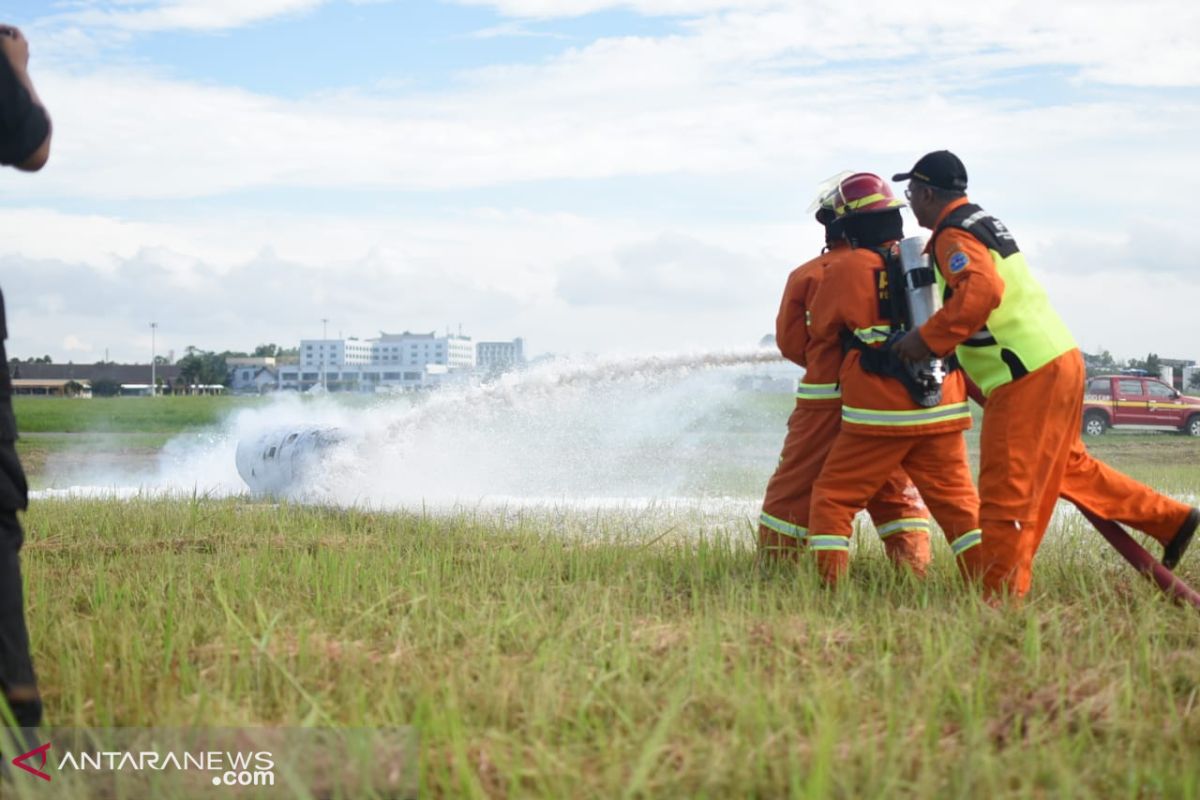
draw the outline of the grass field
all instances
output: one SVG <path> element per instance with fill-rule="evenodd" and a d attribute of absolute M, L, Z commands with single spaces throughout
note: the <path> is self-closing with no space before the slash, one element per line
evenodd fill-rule
<path fill-rule="evenodd" d="M 265 401 L 256 397 L 169 396 L 156 398 L 142 397 L 124 397 L 81 399 L 14 397 L 14 410 L 21 433 L 164 433 L 169 434 L 198 429 L 217 424 L 221 418 L 239 408 L 257 405 Z"/>
<path fill-rule="evenodd" d="M 752 556 L 750 523 L 732 529 L 698 518 L 565 511 L 441 516 L 274 505 L 233 500 L 39 501 L 29 510 L 24 558 L 33 639 L 51 723 L 63 725 L 414 725 L 420 733 L 423 797 L 1200 797 L 1200 614 L 1165 602 L 1073 515 L 1064 515 L 1040 555 L 1034 592 L 1022 609 L 991 610 L 957 584 L 946 547 L 937 542 L 935 570 L 922 584 L 891 572 L 874 537 L 860 536 L 851 578 L 835 592 L 821 589 L 811 569 L 761 567 Z M 1200 441 L 1171 436 L 1109 436 L 1092 447 L 1103 458 L 1173 494 L 1194 494 L 1200 483 Z M 1200 584 L 1200 555 L 1191 554 L 1179 574 Z M 29 436 L 23 453 L 34 457 L 45 443 Z"/>

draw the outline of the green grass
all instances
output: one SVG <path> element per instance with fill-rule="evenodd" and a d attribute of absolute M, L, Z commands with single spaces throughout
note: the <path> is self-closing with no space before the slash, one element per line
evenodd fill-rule
<path fill-rule="evenodd" d="M 21 433 L 57 432 L 61 433 L 94 432 L 177 433 L 216 425 L 228 414 L 238 409 L 263 404 L 264 400 L 258 397 L 169 396 L 156 398 L 144 397 L 127 397 L 80 399 L 14 397 L 14 410 Z"/>
<path fill-rule="evenodd" d="M 419 731 L 423 797 L 1200 797 L 1200 613 L 1167 603 L 1072 515 L 1057 522 L 1039 556 L 1033 594 L 1021 609 L 991 610 L 958 583 L 945 544 L 936 541 L 934 570 L 924 583 L 893 573 L 874 536 L 859 536 L 850 578 L 834 592 L 820 588 L 811 567 L 762 567 L 753 558 L 751 522 L 666 512 L 527 512 L 450 516 L 339 510 L 202 499 L 38 501 L 29 509 L 24 560 L 32 635 L 50 724 L 111 726 L 412 725 Z M 1087 441 L 1095 455 L 1168 492 L 1193 495 L 1200 486 L 1200 440 L 1164 435 L 1111 435 Z M 27 459 L 68 450 L 154 452 L 169 435 L 161 418 L 146 432 L 29 434 L 19 442 Z M 756 403 L 714 426 L 715 437 L 783 437 L 788 403 Z M 221 398 L 172 417 L 177 431 L 219 420 L 231 401 Z M 714 477 L 760 492 L 770 461 Z M 1184 561 L 1179 574 L 1200 585 L 1200 550 Z M 165 405 L 178 399 L 115 401 L 113 415 L 133 414 L 119 403 Z M 36 406 L 21 421 L 51 412 Z"/>
<path fill-rule="evenodd" d="M 445 518 L 202 501 L 40 502 L 29 512 L 25 557 L 33 638 L 51 723 L 66 725 L 414 725 L 420 731 L 423 796 L 519 797 L 1200 797 L 1200 614 L 1168 604 L 1070 519 L 1043 551 L 1033 596 L 1021 610 L 993 611 L 958 585 L 942 544 L 932 576 L 922 584 L 894 575 L 869 536 L 843 588 L 826 592 L 809 568 L 760 568 L 747 545 L 751 535 L 697 530 L 652 541 L 664 532 L 644 518 L 528 514 L 504 523 L 488 517 Z M 1200 578 L 1196 561 L 1182 572 Z"/>

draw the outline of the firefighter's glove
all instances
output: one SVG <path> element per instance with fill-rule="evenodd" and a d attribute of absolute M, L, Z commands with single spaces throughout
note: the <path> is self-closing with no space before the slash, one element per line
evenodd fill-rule
<path fill-rule="evenodd" d="M 921 336 L 918 330 L 914 329 L 906 334 L 893 346 L 893 350 L 899 358 L 907 362 L 917 362 L 930 358 L 934 355 Z"/>

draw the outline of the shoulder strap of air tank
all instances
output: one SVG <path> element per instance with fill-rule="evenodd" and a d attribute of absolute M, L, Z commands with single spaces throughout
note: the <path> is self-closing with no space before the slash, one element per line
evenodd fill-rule
<path fill-rule="evenodd" d="M 910 325 L 910 317 L 904 285 L 904 272 L 898 254 L 888 247 L 872 247 L 873 252 L 880 256 L 885 268 L 888 280 L 889 323 L 893 333 L 902 330 L 907 330 Z"/>
<path fill-rule="evenodd" d="M 965 231 L 977 239 L 989 249 L 998 253 L 1004 259 L 1020 251 L 1015 240 L 1004 224 L 975 204 L 965 204 L 950 213 L 933 234 L 931 248 L 935 246 L 939 234 L 948 228 L 957 228 Z"/>
<path fill-rule="evenodd" d="M 936 254 L 936 242 L 940 235 L 947 229 L 954 228 L 966 230 L 973 235 L 979 237 L 980 230 L 967 227 L 964 223 L 967 219 L 979 212 L 985 213 L 981 207 L 975 204 L 968 203 L 953 210 L 947 215 L 933 232 L 929 246 L 930 254 Z"/>

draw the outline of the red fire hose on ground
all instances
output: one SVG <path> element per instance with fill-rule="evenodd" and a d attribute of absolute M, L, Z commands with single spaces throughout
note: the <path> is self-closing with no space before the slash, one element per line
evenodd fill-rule
<path fill-rule="evenodd" d="M 1078 509 L 1120 555 L 1136 569 L 1151 579 L 1165 593 L 1177 602 L 1187 602 L 1200 610 L 1200 594 L 1166 568 L 1141 546 L 1120 526 L 1112 521 L 1099 518 L 1087 509 L 1077 505 Z"/>
<path fill-rule="evenodd" d="M 1100 518 L 1084 507 L 1076 504 L 1078 509 L 1116 551 L 1140 573 L 1148 577 L 1166 594 L 1177 602 L 1185 602 L 1200 610 L 1200 594 L 1166 568 L 1128 534 L 1121 526 L 1110 520 Z M 968 395 L 983 408 L 987 400 L 981 391 L 972 381 L 967 380 Z"/>

